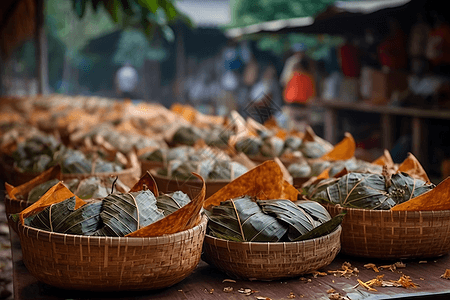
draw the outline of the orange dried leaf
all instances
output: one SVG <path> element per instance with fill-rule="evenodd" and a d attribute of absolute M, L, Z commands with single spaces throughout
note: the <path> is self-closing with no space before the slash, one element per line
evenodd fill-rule
<path fill-rule="evenodd" d="M 315 180 L 317 180 L 328 179 L 329 177 L 329 170 L 331 169 L 330 167 L 326 169 L 321 173 L 317 176 Z"/>
<path fill-rule="evenodd" d="M 285 180 L 284 181 L 282 185 L 282 192 L 279 198 L 280 199 L 285 199 L 289 200 L 294 201 L 298 200 L 299 191 L 291 184 Z"/>
<path fill-rule="evenodd" d="M 377 290 L 371 287 L 367 284 L 361 280 L 359 279 L 357 279 L 358 283 L 370 291 L 377 291 Z"/>
<path fill-rule="evenodd" d="M 373 164 L 382 166 L 387 165 L 388 168 L 392 168 L 394 167 L 394 163 L 392 158 L 388 150 L 386 148 L 384 151 L 384 154 L 374 161 L 371 163 Z"/>
<path fill-rule="evenodd" d="M 76 202 L 75 209 L 77 209 L 87 203 L 76 196 L 60 181 L 46 192 L 39 200 L 21 212 L 19 216 L 21 223 L 24 224 L 24 219 L 39 212 L 43 210 L 48 206 L 57 203 L 61 202 L 71 197 L 75 197 Z"/>
<path fill-rule="evenodd" d="M 346 132 L 343 140 L 337 144 L 335 146 L 331 151 L 321 157 L 322 160 L 334 161 L 339 160 L 347 160 L 353 157 L 356 149 L 356 144 L 351 134 L 347 132 Z"/>
<path fill-rule="evenodd" d="M 26 195 L 35 187 L 52 179 L 56 178 L 60 180 L 62 179 L 61 166 L 57 165 L 45 171 L 33 179 L 17 187 L 13 187 L 12 185 L 5 183 L 5 188 L 8 194 L 11 199 L 16 199 L 16 195 Z"/>
<path fill-rule="evenodd" d="M 303 141 L 305 141 L 314 142 L 316 138 L 316 135 L 313 130 L 310 126 L 307 126 L 303 139 Z"/>
<path fill-rule="evenodd" d="M 448 177 L 433 189 L 407 201 L 403 203 L 397 205 L 390 209 L 393 211 L 429 211 L 450 210 L 450 177 Z"/>
<path fill-rule="evenodd" d="M 280 199 L 283 194 L 283 190 L 288 195 L 292 192 L 291 188 L 288 188 L 284 182 L 283 175 L 277 163 L 273 161 L 266 161 L 258 166 L 237 178 L 218 191 L 206 200 L 204 204 L 204 208 L 219 205 L 223 201 L 245 195 L 256 197 L 261 200 Z M 296 200 L 296 196 L 295 199 L 288 199 L 291 200 Z"/>
<path fill-rule="evenodd" d="M 129 192 L 135 192 L 144 190 L 148 189 L 149 190 L 153 193 L 155 197 L 159 196 L 157 185 L 152 175 L 147 171 L 133 187 L 131 188 Z"/>
<path fill-rule="evenodd" d="M 420 163 L 417 159 L 413 154 L 409 153 L 407 158 L 402 162 L 398 168 L 398 172 L 404 172 L 408 174 L 412 177 L 415 178 L 420 179 L 428 183 L 430 182 L 430 181 L 425 171 Z"/>
<path fill-rule="evenodd" d="M 442 275 L 441 274 L 441 278 L 448 279 L 450 280 L 450 269 L 446 269 L 445 273 Z"/>
<path fill-rule="evenodd" d="M 127 237 L 149 237 L 162 236 L 167 234 L 171 234 L 190 229 L 197 225 L 199 220 L 199 215 L 205 199 L 205 194 L 206 188 L 204 179 L 199 174 L 192 173 L 202 181 L 202 188 L 199 194 L 189 203 L 171 214 L 156 222 L 138 230 L 127 235 Z"/>

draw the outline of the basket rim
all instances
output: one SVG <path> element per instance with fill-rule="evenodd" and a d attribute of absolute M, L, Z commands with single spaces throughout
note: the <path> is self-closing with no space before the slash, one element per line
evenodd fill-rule
<path fill-rule="evenodd" d="M 194 179 L 192 180 L 190 179 L 186 180 L 173 178 L 175 179 L 173 179 L 167 176 L 161 175 L 156 172 L 160 170 L 163 168 L 156 168 L 152 170 L 150 170 L 150 171 L 155 179 L 157 178 L 170 181 L 173 180 L 182 183 L 188 183 L 197 184 L 202 182 L 198 179 Z M 205 179 L 205 183 L 229 183 L 233 180 L 223 179 Z"/>
<path fill-rule="evenodd" d="M 340 235 L 342 231 L 342 226 L 340 225 L 334 229 L 331 233 L 315 238 L 300 241 L 294 242 L 240 242 L 223 239 L 212 236 L 208 234 L 205 235 L 205 242 L 207 237 L 208 238 L 231 244 L 239 245 L 243 246 L 248 245 L 276 245 L 291 244 L 312 243 L 316 243 L 321 240 L 326 239 L 335 235 Z"/>
<path fill-rule="evenodd" d="M 62 241 L 66 244 L 70 244 L 70 242 L 81 244 L 100 245 L 106 245 L 104 244 L 112 245 L 143 246 L 146 244 L 162 244 L 166 241 L 181 240 L 185 234 L 191 235 L 194 232 L 201 231 L 202 227 L 206 228 L 208 220 L 204 213 L 201 217 L 200 223 L 192 228 L 185 230 L 176 233 L 153 237 L 128 237 L 92 236 L 77 235 L 52 232 L 21 224 L 20 222 L 17 223 L 18 227 L 18 232 L 21 233 L 28 238 L 33 237 L 39 240 L 51 243 L 57 240 Z"/>
<path fill-rule="evenodd" d="M 318 202 L 326 208 L 329 207 L 342 210 L 347 210 L 351 212 L 359 213 L 359 212 L 363 213 L 367 212 L 371 214 L 391 214 L 389 215 L 398 214 L 417 214 L 417 213 L 426 215 L 433 214 L 431 215 L 442 214 L 450 214 L 450 210 L 433 210 L 411 211 L 403 211 L 381 210 L 366 209 L 356 208 L 349 208 L 341 206 L 339 204 L 323 203 L 322 203 Z"/>

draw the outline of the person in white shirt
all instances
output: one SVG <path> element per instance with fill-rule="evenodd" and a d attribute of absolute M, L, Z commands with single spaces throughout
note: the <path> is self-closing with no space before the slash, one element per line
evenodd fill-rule
<path fill-rule="evenodd" d="M 297 63 L 301 62 L 302 59 L 304 59 L 306 47 L 302 44 L 300 43 L 298 44 L 294 44 L 292 47 L 293 52 L 294 50 L 294 54 L 286 60 L 284 67 L 280 76 L 280 83 L 283 88 L 285 87 L 291 78 L 293 73 L 294 67 Z"/>
<path fill-rule="evenodd" d="M 138 74 L 135 68 L 128 63 L 126 63 L 117 71 L 115 81 L 116 81 L 116 85 L 118 92 L 123 98 L 127 98 L 131 99 L 134 97 L 133 93 L 137 85 L 138 81 Z"/>

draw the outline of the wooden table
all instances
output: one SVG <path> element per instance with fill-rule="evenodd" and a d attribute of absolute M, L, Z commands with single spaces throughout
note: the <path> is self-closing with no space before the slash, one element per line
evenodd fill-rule
<path fill-rule="evenodd" d="M 385 149 L 391 149 L 394 143 L 393 129 L 396 116 L 412 117 L 412 152 L 425 167 L 427 163 L 427 131 L 425 119 L 437 119 L 450 120 L 450 110 L 423 109 L 415 108 L 387 106 L 388 105 L 375 105 L 365 102 L 359 102 L 351 103 L 332 100 L 334 101 L 317 101 L 309 104 L 313 107 L 319 107 L 325 109 L 324 126 L 324 136 L 326 140 L 333 144 L 337 143 L 338 111 L 343 110 L 372 113 L 380 114 L 381 119 L 382 141 L 382 147 Z"/>
<path fill-rule="evenodd" d="M 256 296 L 267 297 L 271 299 L 289 299 L 290 292 L 294 294 L 296 299 L 328 299 L 327 291 L 332 288 L 342 295 L 347 295 L 351 300 L 362 299 L 370 300 L 389 299 L 450 299 L 450 280 L 439 278 L 446 268 L 450 268 L 450 259 L 449 255 L 422 263 L 418 261 L 404 261 L 406 268 L 393 271 L 385 270 L 380 273 L 365 269 L 363 265 L 367 263 L 375 263 L 379 265 L 389 264 L 394 262 L 381 262 L 368 259 L 357 259 L 339 256 L 327 267 L 322 271 L 335 270 L 340 268 L 343 262 L 347 261 L 360 270 L 358 277 L 353 276 L 348 279 L 331 275 L 315 278 L 311 275 L 305 275 L 303 279 L 298 277 L 290 279 L 267 282 L 247 281 L 237 280 L 236 283 L 221 282 L 229 277 L 202 261 L 191 275 L 181 282 L 171 287 L 156 291 L 130 292 L 84 292 L 54 288 L 38 281 L 28 272 L 22 260 L 19 238 L 15 232 L 11 232 L 11 238 L 14 272 L 13 276 L 14 284 L 14 299 L 18 300 L 33 299 L 44 299 L 48 300 L 65 299 L 134 299 L 138 300 L 151 299 L 212 299 L 245 300 L 256 299 Z M 377 292 L 369 292 L 363 287 L 355 287 L 358 278 L 366 282 L 380 274 L 385 274 L 385 279 L 398 280 L 401 274 L 396 271 L 400 271 L 409 276 L 415 283 L 421 286 L 416 289 L 395 288 L 379 287 Z M 258 291 L 249 296 L 245 296 L 237 291 L 241 288 L 247 288 Z M 223 291 L 223 287 L 233 287 L 233 291 L 227 294 Z"/>

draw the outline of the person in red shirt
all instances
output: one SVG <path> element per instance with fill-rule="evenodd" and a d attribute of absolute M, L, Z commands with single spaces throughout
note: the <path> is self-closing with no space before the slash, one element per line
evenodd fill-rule
<path fill-rule="evenodd" d="M 389 20 L 390 33 L 388 37 L 378 45 L 378 54 L 381 65 L 387 67 L 391 70 L 398 70 L 407 68 L 407 50 L 406 52 L 407 41 L 406 36 L 400 26 L 397 20 L 393 19 Z"/>
<path fill-rule="evenodd" d="M 285 102 L 287 105 L 289 117 L 289 130 L 295 129 L 300 131 L 304 130 L 309 122 L 310 109 L 306 105 L 307 102 L 313 101 L 316 96 L 316 86 L 313 77 L 309 71 L 309 65 L 308 60 L 304 59 L 294 65 L 294 69 L 292 77 L 288 82 L 284 90 L 283 95 Z"/>
<path fill-rule="evenodd" d="M 434 12 L 433 15 L 435 21 L 435 25 L 433 29 L 429 33 L 427 44 L 426 55 L 430 62 L 432 66 L 434 71 L 441 73 L 447 73 L 450 69 L 450 26 L 446 23 L 444 18 L 436 12 Z"/>
<path fill-rule="evenodd" d="M 312 76 L 309 71 L 309 62 L 305 59 L 295 64 L 293 74 L 291 78 L 288 82 L 284 91 L 284 98 L 286 103 L 299 103 L 303 104 L 309 101 L 316 96 L 316 89 L 314 80 Z"/>
<path fill-rule="evenodd" d="M 355 78 L 359 77 L 361 67 L 360 63 L 359 50 L 354 43 L 350 43 L 349 38 L 345 38 L 345 42 L 339 49 L 339 59 L 341 67 L 342 72 L 345 77 Z"/>

